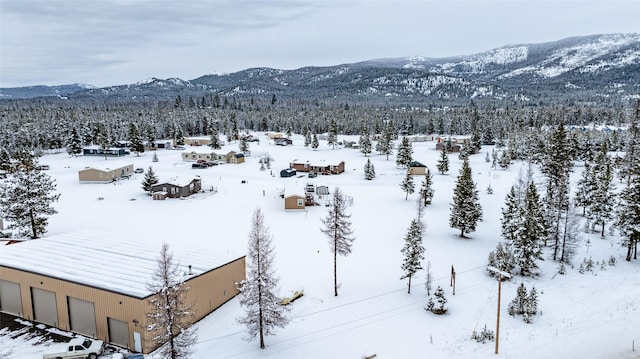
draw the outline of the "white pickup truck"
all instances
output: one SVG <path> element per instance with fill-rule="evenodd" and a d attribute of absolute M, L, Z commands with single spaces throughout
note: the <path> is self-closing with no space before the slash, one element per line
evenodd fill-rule
<path fill-rule="evenodd" d="M 45 353 L 43 353 L 43 359 L 95 359 L 103 353 L 104 345 L 103 341 L 99 340 L 95 340 L 83 337 L 77 337 L 72 339 L 67 343 L 60 343 L 51 345 Z"/>

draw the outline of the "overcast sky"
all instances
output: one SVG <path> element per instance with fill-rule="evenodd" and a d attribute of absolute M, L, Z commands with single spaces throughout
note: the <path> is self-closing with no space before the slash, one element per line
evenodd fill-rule
<path fill-rule="evenodd" d="M 293 69 L 306 66 L 327 66 L 379 58 L 414 56 L 437 57 L 471 54 L 511 44 L 536 43 L 558 40 L 566 37 L 607 33 L 640 33 L 640 0 L 560 1 L 523 0 L 473 1 L 310 0 L 0 0 L 0 87 L 84 83 L 101 87 L 133 83 L 150 77 L 192 79 L 207 74 L 233 72 L 254 67 Z"/>

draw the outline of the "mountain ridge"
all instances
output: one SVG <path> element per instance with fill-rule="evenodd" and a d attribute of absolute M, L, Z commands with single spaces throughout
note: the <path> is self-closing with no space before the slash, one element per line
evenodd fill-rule
<path fill-rule="evenodd" d="M 174 78 L 164 79 L 152 78 L 131 84 L 97 88 L 77 88 L 76 92 L 62 93 L 59 88 L 54 94 L 32 96 L 65 96 L 71 99 L 100 99 L 105 101 L 170 99 L 179 96 L 198 97 L 211 95 L 248 97 L 274 95 L 294 98 L 305 97 L 325 100 L 379 102 L 466 101 L 470 98 L 481 100 L 534 102 L 557 98 L 584 99 L 632 98 L 640 94 L 640 33 L 627 34 L 606 34 L 571 37 L 552 42 L 508 45 L 475 54 L 440 58 L 413 56 L 394 58 L 375 59 L 352 63 L 321 67 L 308 66 L 292 70 L 285 70 L 262 67 L 251 68 L 227 74 L 208 74 L 189 80 Z M 13 98 L 28 98 L 26 88 L 0 89 L 0 99 Z"/>

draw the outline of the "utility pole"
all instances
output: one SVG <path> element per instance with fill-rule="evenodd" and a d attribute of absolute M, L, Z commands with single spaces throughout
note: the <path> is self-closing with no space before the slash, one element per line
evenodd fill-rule
<path fill-rule="evenodd" d="M 497 310 L 496 333 L 495 355 L 499 353 L 499 334 L 500 312 L 501 288 L 502 277 L 511 278 L 511 276 L 509 273 L 502 271 L 497 268 L 490 266 L 486 269 L 497 274 L 498 282 L 498 291 Z"/>

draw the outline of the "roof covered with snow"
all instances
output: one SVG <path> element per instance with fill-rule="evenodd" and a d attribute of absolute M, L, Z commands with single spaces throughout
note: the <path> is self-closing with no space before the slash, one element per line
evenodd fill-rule
<path fill-rule="evenodd" d="M 162 245 L 161 241 L 156 243 L 138 238 L 102 232 L 88 231 L 79 231 L 8 245 L 1 249 L 0 265 L 31 272 L 141 298 L 153 294 L 145 288 L 152 279 L 152 275 L 157 266 L 157 261 Z M 243 257 L 223 250 L 218 254 L 201 248 L 177 248 L 169 246 L 169 251 L 173 253 L 174 261 L 187 276 L 189 270 L 188 266 L 192 265 L 191 272 L 196 276 Z"/>
<path fill-rule="evenodd" d="M 119 169 L 130 166 L 133 166 L 133 163 L 129 161 L 117 160 L 109 160 L 99 164 L 94 164 L 79 171 L 84 171 L 89 169 L 93 169 L 108 172 L 114 170 Z"/>

